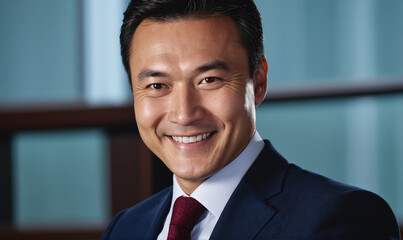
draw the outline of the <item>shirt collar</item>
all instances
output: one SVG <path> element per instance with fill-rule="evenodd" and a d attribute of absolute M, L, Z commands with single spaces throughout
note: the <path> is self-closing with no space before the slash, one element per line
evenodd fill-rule
<path fill-rule="evenodd" d="M 264 146 L 264 141 L 256 131 L 253 137 L 247 146 L 238 157 L 205 181 L 190 195 L 200 202 L 212 214 L 218 219 L 220 216 L 226 204 L 246 172 L 260 153 Z M 180 187 L 176 180 L 175 175 L 173 178 L 173 196 L 171 206 L 171 210 L 176 199 L 181 196 L 188 196 Z"/>

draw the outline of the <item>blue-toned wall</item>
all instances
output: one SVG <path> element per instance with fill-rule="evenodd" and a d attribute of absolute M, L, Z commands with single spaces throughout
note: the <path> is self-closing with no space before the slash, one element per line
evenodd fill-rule
<path fill-rule="evenodd" d="M 82 93 L 81 80 L 81 55 L 79 43 L 80 39 L 79 0 L 62 1 L 44 0 L 31 1 L 27 0 L 1 0 L 0 5 L 0 29 L 1 33 L 0 42 L 1 49 L 0 60 L 0 103 L 7 103 L 41 101 L 55 101 L 59 100 L 70 101 L 80 99 Z"/>
<path fill-rule="evenodd" d="M 13 137 L 13 191 L 14 206 L 13 213 L 14 223 L 19 226 L 44 223 L 61 224 L 78 224 L 87 223 L 92 224 L 103 223 L 110 218 L 107 162 L 108 154 L 105 137 L 97 128 L 80 131 L 58 131 L 22 133 Z M 61 1 L 47 0 L 1 0 L 0 5 L 0 50 L 0 105 L 10 104 L 57 103 L 80 101 L 88 98 L 86 94 L 85 75 L 89 71 L 84 68 L 85 54 L 83 49 L 85 38 L 83 31 L 84 6 L 82 1 L 78 0 Z"/>
<path fill-rule="evenodd" d="M 287 160 L 308 169 L 346 183 L 352 184 L 373 191 L 385 198 L 399 217 L 403 217 L 403 194 L 402 190 L 403 180 L 401 173 L 403 169 L 403 95 L 397 95 L 365 99 L 370 101 L 369 110 L 374 118 L 366 118 L 368 107 L 360 104 L 361 99 L 340 100 L 310 101 L 295 103 L 270 103 L 259 106 L 257 113 L 257 125 L 259 133 L 264 137 L 270 139 L 274 145 Z M 358 114 L 358 119 L 351 119 L 352 111 Z M 352 129 L 352 125 L 360 129 Z M 359 123 L 350 123 L 356 121 Z"/>
<path fill-rule="evenodd" d="M 97 130 L 85 130 L 46 132 L 35 132 L 18 134 L 14 139 L 13 144 L 14 160 L 13 165 L 15 206 L 14 213 L 15 222 L 19 225 L 47 223 L 67 225 L 66 224 L 102 223 L 109 218 L 108 165 L 108 145 L 103 134 Z"/>
<path fill-rule="evenodd" d="M 403 26 L 399 23 L 403 22 L 403 2 L 396 0 L 387 1 L 365 0 L 357 0 L 323 1 L 319 0 L 301 1 L 262 1 L 255 1 L 262 12 L 265 39 L 266 55 L 269 61 L 269 96 L 271 86 L 311 83 L 376 80 L 381 81 L 388 78 L 403 77 Z M 370 97 L 340 100 L 323 100 L 281 103 L 268 103 L 258 107 L 257 126 L 261 135 L 272 140 L 274 144 L 289 160 L 309 169 L 348 183 L 372 190 L 385 198 L 391 205 L 398 216 L 403 217 L 402 179 L 401 175 L 403 160 L 402 149 L 403 95 L 383 97 Z"/>

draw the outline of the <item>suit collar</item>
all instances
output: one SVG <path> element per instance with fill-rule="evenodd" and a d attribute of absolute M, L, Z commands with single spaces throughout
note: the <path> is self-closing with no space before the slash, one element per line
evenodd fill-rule
<path fill-rule="evenodd" d="M 254 163 L 245 175 L 228 202 L 211 236 L 211 239 L 253 239 L 259 232 L 273 217 L 276 214 L 277 210 L 269 205 L 266 201 L 282 191 L 282 183 L 286 173 L 288 163 L 273 147 L 270 142 L 266 140 L 264 148 Z"/>
<path fill-rule="evenodd" d="M 245 175 L 242 181 L 254 192 L 263 199 L 268 199 L 272 197 L 282 191 L 282 187 L 283 180 L 286 174 L 288 163 L 274 148 L 271 143 L 267 140 L 265 140 L 265 146 L 261 153 L 258 157 L 254 163 Z"/>

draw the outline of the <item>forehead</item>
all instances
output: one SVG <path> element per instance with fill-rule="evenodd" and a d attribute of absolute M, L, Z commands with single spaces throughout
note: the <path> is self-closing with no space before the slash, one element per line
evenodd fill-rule
<path fill-rule="evenodd" d="M 166 21 L 160 21 L 148 19 L 144 20 L 138 27 L 134 34 L 131 46 L 130 65 L 147 64 L 146 61 L 151 59 L 156 60 L 160 60 L 168 58 L 182 60 L 188 62 L 204 60 L 204 58 L 236 58 L 243 57 L 247 58 L 246 50 L 240 42 L 238 31 L 234 21 L 229 17 L 210 17 L 208 18 L 194 18 L 178 19 Z"/>

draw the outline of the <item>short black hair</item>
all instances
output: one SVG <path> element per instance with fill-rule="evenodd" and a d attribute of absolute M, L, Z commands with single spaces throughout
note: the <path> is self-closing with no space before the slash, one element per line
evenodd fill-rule
<path fill-rule="evenodd" d="M 262 22 L 260 14 L 253 0 L 131 0 L 125 12 L 120 36 L 121 52 L 122 60 L 131 84 L 131 79 L 129 59 L 131 48 L 131 44 L 135 31 L 141 22 L 146 19 L 151 19 L 159 21 L 166 21 L 185 18 L 202 18 L 218 16 L 229 16 L 235 23 L 238 30 L 241 43 L 247 50 L 250 76 L 252 77 L 257 69 L 264 55 Z"/>

